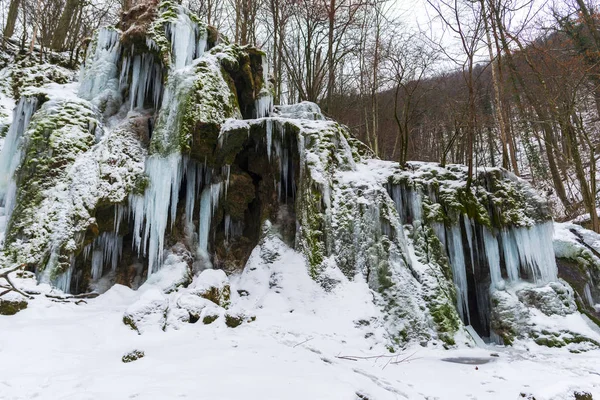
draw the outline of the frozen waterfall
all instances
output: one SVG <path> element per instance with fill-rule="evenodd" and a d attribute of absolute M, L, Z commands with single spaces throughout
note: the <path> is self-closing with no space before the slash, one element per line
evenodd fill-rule
<path fill-rule="evenodd" d="M 480 324 L 488 325 L 489 296 L 482 292 L 479 285 L 487 283 L 490 291 L 503 290 L 506 286 L 522 281 L 529 281 L 538 285 L 543 285 L 558 279 L 553 247 L 553 223 L 550 221 L 538 223 L 529 227 L 506 227 L 499 230 L 487 227 L 476 223 L 465 215 L 461 215 L 453 224 L 435 222 L 431 224 L 433 231 L 444 247 L 452 270 L 453 280 L 457 290 L 457 308 L 462 319 L 467 324 L 471 324 L 474 316 L 470 314 L 474 309 L 469 301 L 476 301 Z M 423 224 L 423 209 L 422 198 L 419 190 L 401 185 L 388 185 L 388 191 L 394 202 L 402 225 L 419 221 Z M 429 201 L 436 203 L 435 194 L 429 193 Z"/>
<path fill-rule="evenodd" d="M 7 224 L 13 208 L 16 194 L 16 184 L 14 178 L 14 174 L 22 159 L 21 142 L 33 114 L 37 108 L 38 100 L 34 97 L 22 97 L 17 106 L 13 111 L 13 119 L 5 139 L 4 145 L 0 153 L 0 206 L 4 207 Z"/>

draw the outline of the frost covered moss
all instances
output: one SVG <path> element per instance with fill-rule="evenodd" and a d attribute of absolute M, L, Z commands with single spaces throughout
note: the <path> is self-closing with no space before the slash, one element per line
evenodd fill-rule
<path fill-rule="evenodd" d="M 50 268 L 44 275 L 47 281 L 54 281 L 71 267 L 74 254 L 81 249 L 87 230 L 96 225 L 94 217 L 97 206 L 122 203 L 133 189 L 138 176 L 142 175 L 144 152 L 137 136 L 129 129 L 115 130 L 102 138 L 96 147 L 97 138 L 103 136 L 99 118 L 90 103 L 82 100 L 51 99 L 45 103 L 34 116 L 23 140 L 23 159 L 16 174 L 17 188 L 16 204 L 7 230 L 5 250 L 10 263 L 26 264 L 40 272 Z"/>
<path fill-rule="evenodd" d="M 509 172 L 496 168 L 488 168 L 479 170 L 473 185 L 467 191 L 466 182 L 466 166 L 450 165 L 444 168 L 425 163 L 410 162 L 405 170 L 398 169 L 389 179 L 390 185 L 418 189 L 430 203 L 424 202 L 425 218 L 431 222 L 455 223 L 462 214 L 479 224 L 491 228 L 501 228 L 511 226 L 524 227 L 551 219 L 550 209 L 545 201 L 539 197 L 529 185 Z"/>
<path fill-rule="evenodd" d="M 38 88 L 51 83 L 65 84 L 73 81 L 76 75 L 75 71 L 56 65 L 49 63 L 40 63 L 38 59 L 34 57 L 25 57 L 15 62 L 8 67 L 8 73 L 6 77 L 0 81 L 0 86 L 5 93 L 17 100 L 22 96 L 26 88 Z"/>
<path fill-rule="evenodd" d="M 214 153 L 221 126 L 227 118 L 241 118 L 235 93 L 227 82 L 227 75 L 223 73 L 222 69 L 218 61 L 214 56 L 206 55 L 198 63 L 181 72 L 172 73 L 167 80 L 166 89 L 167 102 L 170 106 L 160 110 L 156 128 L 152 138 L 150 151 L 154 153 L 167 154 L 174 151 L 183 151 L 198 159 L 198 161 L 205 162 L 205 157 L 209 158 L 208 162 L 214 163 Z"/>
<path fill-rule="evenodd" d="M 452 272 L 442 244 L 430 226 L 419 226 L 412 229 L 411 236 L 416 257 L 420 264 L 428 266 L 423 269 L 419 264 L 412 267 L 423 287 L 423 297 L 431 314 L 437 332 L 441 340 L 450 345 L 454 345 L 454 336 L 462 326 L 461 320 L 456 308 L 456 289 L 453 283 Z"/>

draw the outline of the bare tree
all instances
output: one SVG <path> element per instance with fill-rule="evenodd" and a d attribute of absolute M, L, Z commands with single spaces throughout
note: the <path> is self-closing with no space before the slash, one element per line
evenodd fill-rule
<path fill-rule="evenodd" d="M 444 50 L 451 60 L 461 67 L 468 94 L 467 119 L 465 128 L 466 134 L 466 147 L 468 172 L 466 189 L 471 186 L 473 178 L 473 170 L 474 164 L 473 159 L 474 143 L 476 135 L 477 117 L 476 109 L 475 76 L 474 69 L 477 55 L 481 42 L 483 30 L 483 14 L 479 4 L 466 0 L 427 0 L 434 9 L 446 28 L 458 39 L 462 48 L 462 57 L 451 54 Z"/>

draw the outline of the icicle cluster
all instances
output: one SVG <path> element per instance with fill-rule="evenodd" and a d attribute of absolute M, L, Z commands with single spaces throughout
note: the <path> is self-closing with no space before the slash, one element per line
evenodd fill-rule
<path fill-rule="evenodd" d="M 263 88 L 259 95 L 255 105 L 256 111 L 256 118 L 263 118 L 269 116 L 273 110 L 273 96 L 270 90 L 270 86 L 268 82 L 268 71 L 269 65 L 266 56 L 262 56 L 263 85 Z"/>
<path fill-rule="evenodd" d="M 98 32 L 96 45 L 94 51 L 88 55 L 82 68 L 80 78 L 79 96 L 88 100 L 93 100 L 102 97 L 103 92 L 107 90 L 113 92 L 119 89 L 117 80 L 118 74 L 118 61 L 121 54 L 120 33 L 117 29 L 103 28 Z"/>
<path fill-rule="evenodd" d="M 143 109 L 147 99 L 151 100 L 154 109 L 157 109 L 160 103 L 163 88 L 162 86 L 163 76 L 161 63 L 157 62 L 154 55 L 145 53 L 140 55 L 131 55 L 123 57 L 119 82 L 121 88 L 127 85 L 131 74 L 131 84 L 129 88 L 129 94 L 130 110 Z"/>
<path fill-rule="evenodd" d="M 457 290 L 457 308 L 463 321 L 467 324 L 471 323 L 474 316 L 470 315 L 469 291 L 474 290 L 477 301 L 478 317 L 482 324 L 486 324 L 489 317 L 489 294 L 476 288 L 469 288 L 468 275 L 478 276 L 481 280 L 489 273 L 489 290 L 503 290 L 506 286 L 525 280 L 541 285 L 557 280 L 557 269 L 553 249 L 553 226 L 552 221 L 534 224 L 530 227 L 505 227 L 501 229 L 492 229 L 476 223 L 464 214 L 456 222 L 450 225 L 437 222 L 432 224 L 433 230 L 446 250 L 453 274 L 453 280 Z M 394 202 L 402 224 L 413 223 L 417 221 L 423 222 L 422 194 L 414 188 L 401 185 L 390 185 L 388 190 Z M 428 193 L 432 203 L 437 203 L 435 193 Z M 470 265 L 471 271 L 467 270 Z"/>
<path fill-rule="evenodd" d="M 0 207 L 4 207 L 4 215 L 7 222 L 13 209 L 16 193 L 16 183 L 14 177 L 15 172 L 22 159 L 22 153 L 21 142 L 34 112 L 36 111 L 38 102 L 37 98 L 22 97 L 13 112 L 13 121 L 9 129 L 5 139 L 4 145 L 0 153 Z"/>
<path fill-rule="evenodd" d="M 91 252 L 92 276 L 92 280 L 96 280 L 103 276 L 104 268 L 108 263 L 109 264 L 113 273 L 116 269 L 122 253 L 123 245 L 123 238 L 114 232 L 104 232 L 89 245 L 83 249 L 83 258 L 84 262 L 90 259 L 90 254 Z"/>

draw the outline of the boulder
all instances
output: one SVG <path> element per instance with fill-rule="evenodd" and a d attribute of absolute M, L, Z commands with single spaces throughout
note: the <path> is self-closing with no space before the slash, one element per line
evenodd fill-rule
<path fill-rule="evenodd" d="M 19 312 L 27 308 L 28 304 L 27 299 L 23 296 L 15 292 L 9 292 L 0 298 L 0 315 L 14 315 Z"/>
<path fill-rule="evenodd" d="M 165 330 L 167 321 L 167 313 L 169 302 L 161 290 L 157 288 L 150 288 L 142 294 L 139 300 L 130 306 L 126 311 L 123 317 L 123 323 L 140 334 L 150 330 L 157 329 Z"/>
<path fill-rule="evenodd" d="M 229 281 L 224 271 L 220 270 L 207 269 L 201 272 L 188 287 L 190 294 L 196 295 L 211 301 L 215 304 L 224 308 L 228 308 L 230 304 L 230 299 L 231 291 Z"/>

